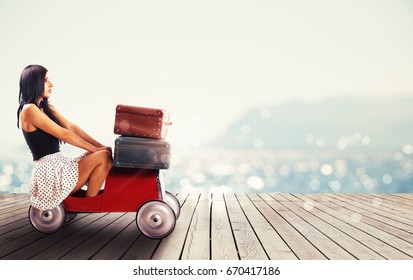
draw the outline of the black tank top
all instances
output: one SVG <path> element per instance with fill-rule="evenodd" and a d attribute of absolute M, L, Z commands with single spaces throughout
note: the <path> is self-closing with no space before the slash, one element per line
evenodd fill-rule
<path fill-rule="evenodd" d="M 23 130 L 23 134 L 26 141 L 30 149 L 33 156 L 33 160 L 35 161 L 47 155 L 55 153 L 60 151 L 59 140 L 55 137 L 39 129 L 34 130 L 36 131 L 31 132 L 27 132 Z"/>

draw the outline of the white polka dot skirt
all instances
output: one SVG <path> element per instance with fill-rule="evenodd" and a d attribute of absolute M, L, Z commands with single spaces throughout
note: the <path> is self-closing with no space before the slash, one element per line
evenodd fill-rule
<path fill-rule="evenodd" d="M 78 161 L 84 157 L 84 155 L 72 159 L 66 157 L 60 152 L 48 155 L 47 155 L 36 161 L 30 182 L 31 198 L 31 205 L 35 208 L 41 210 L 52 209 L 59 205 L 71 192 L 77 183 L 78 179 Z"/>

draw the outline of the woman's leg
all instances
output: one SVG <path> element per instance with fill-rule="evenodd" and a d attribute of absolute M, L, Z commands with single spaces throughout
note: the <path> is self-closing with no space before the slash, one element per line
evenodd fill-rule
<path fill-rule="evenodd" d="M 86 197 L 90 197 L 95 196 L 99 193 L 99 191 L 109 172 L 112 167 L 112 161 L 111 152 L 103 150 L 88 155 L 82 159 L 78 162 L 79 166 L 79 173 L 78 182 L 72 192 L 74 193 L 83 187 L 88 182 L 88 187 L 86 193 Z"/>

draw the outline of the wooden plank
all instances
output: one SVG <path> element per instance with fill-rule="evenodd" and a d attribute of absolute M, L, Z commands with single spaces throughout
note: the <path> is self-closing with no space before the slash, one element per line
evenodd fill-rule
<path fill-rule="evenodd" d="M 0 236 L 5 230 L 1 227 L 12 224 L 17 221 L 19 221 L 27 218 L 28 214 L 27 215 L 27 211 L 21 212 L 23 211 L 15 211 L 17 212 L 12 212 L 11 214 L 4 217 L 2 218 L 4 219 L 0 219 Z"/>
<path fill-rule="evenodd" d="M 30 223 L 29 219 L 26 214 L 26 216 L 24 218 L 10 222 L 10 221 L 6 224 L 1 226 L 0 229 L 0 244 L 3 244 L 8 237 L 6 236 L 10 236 L 9 232 L 15 231 L 15 230 L 25 226 L 30 225 Z M 20 235 L 18 235 L 14 237 L 18 237 Z"/>
<path fill-rule="evenodd" d="M 223 195 L 218 193 L 212 194 L 211 211 L 211 260 L 238 260 L 239 258 L 234 238 L 229 220 L 227 211 Z"/>
<path fill-rule="evenodd" d="M 0 206 L 10 204 L 10 202 L 18 201 L 19 200 L 24 200 L 29 201 L 31 195 L 28 193 L 18 193 L 20 194 L 15 193 L 13 194 L 6 194 L 0 195 Z"/>
<path fill-rule="evenodd" d="M 413 244 L 413 225 L 409 225 L 380 215 L 378 215 L 374 212 L 365 210 L 364 208 L 358 208 L 357 213 L 361 214 L 360 219 L 363 219 L 363 222 L 390 234 L 398 237 L 408 242 Z M 355 209 L 350 205 L 340 200 L 341 201 L 336 201 L 337 204 L 350 211 Z"/>
<path fill-rule="evenodd" d="M 162 240 L 159 240 L 151 239 L 142 234 L 141 234 L 135 241 L 132 245 L 121 258 L 123 260 L 150 260 L 154 254 L 161 241 Z"/>
<path fill-rule="evenodd" d="M 393 209 L 400 212 L 413 214 L 413 201 L 409 202 L 405 202 L 402 198 L 394 197 L 389 195 L 363 194 L 358 196 L 358 199 L 366 201 L 370 205 L 374 207 L 375 208 L 382 208 L 387 209 L 385 208 Z"/>
<path fill-rule="evenodd" d="M 66 260 L 86 260 L 91 258 L 102 248 L 124 229 L 133 222 L 134 218 L 134 213 L 117 213 L 113 220 L 108 223 L 103 229 L 94 234 L 84 242 L 63 256 L 61 259 Z"/>
<path fill-rule="evenodd" d="M 27 219 L 18 221 L 11 224 L 7 225 L 1 229 L 4 230 L 0 236 L 0 245 L 1 245 L 17 240 L 21 238 L 27 234 L 33 232 L 34 230 L 27 217 Z"/>
<path fill-rule="evenodd" d="M 0 214 L 11 207 L 18 205 L 21 207 L 29 208 L 30 204 L 30 202 L 29 198 L 21 198 L 17 197 L 12 201 L 8 201 L 10 202 L 0 204 Z"/>
<path fill-rule="evenodd" d="M 184 246 L 189 227 L 191 223 L 193 215 L 198 203 L 199 195 L 194 193 L 189 196 L 185 202 L 182 207 L 182 213 L 177 221 L 176 226 L 173 232 L 167 237 L 162 240 L 158 248 L 153 256 L 153 259 L 157 259 L 172 260 L 180 259 L 182 250 Z"/>
<path fill-rule="evenodd" d="M 15 195 L 17 196 L 7 198 L 0 201 L 0 210 L 1 210 L 8 207 L 9 206 L 13 206 L 14 204 L 19 202 L 26 203 L 27 203 L 28 206 L 30 202 L 30 196 L 22 195 Z"/>
<path fill-rule="evenodd" d="M 117 235 L 96 253 L 91 259 L 94 260 L 107 260 L 120 259 L 124 256 L 127 251 L 133 244 L 142 234 L 137 227 L 135 220 L 133 220 L 130 224 Z M 135 213 L 128 213 L 129 218 L 134 214 L 132 218 L 135 218 Z"/>
<path fill-rule="evenodd" d="M 3 209 L 0 209 L 0 217 L 10 212 L 20 210 L 24 210 L 27 212 L 29 208 L 30 204 L 27 201 L 23 200 L 18 200 L 13 203 L 0 207 Z"/>
<path fill-rule="evenodd" d="M 28 200 L 22 199 L 18 199 L 16 200 L 0 206 L 0 215 L 4 215 L 3 214 L 14 210 L 19 209 L 25 208 L 28 211 L 30 204 Z"/>
<path fill-rule="evenodd" d="M 338 260 L 354 259 L 354 257 L 327 236 L 321 231 L 315 227 L 309 222 L 290 210 L 289 208 L 294 206 L 293 202 L 289 201 L 284 195 L 278 195 L 274 198 L 280 203 L 273 203 L 272 206 L 275 210 L 280 211 L 280 214 L 291 223 L 294 227 L 298 231 L 310 242 L 322 252 L 329 259 L 340 259 Z M 278 201 L 279 197 L 283 197 L 284 201 Z"/>
<path fill-rule="evenodd" d="M 260 213 L 246 194 L 236 194 L 237 198 L 247 218 L 251 224 L 264 249 L 266 253 L 270 259 L 285 260 L 297 260 L 297 258 L 292 251 L 264 216 Z"/>
<path fill-rule="evenodd" d="M 384 215 L 388 214 L 393 215 L 406 217 L 408 220 L 413 213 L 412 211 L 410 214 L 408 209 L 402 207 L 398 207 L 396 202 L 391 203 L 387 202 L 382 203 L 379 205 L 374 205 L 374 201 L 371 197 L 367 197 L 362 195 L 356 194 L 337 194 L 334 199 L 340 199 L 347 202 L 352 203 L 356 206 L 358 206 L 364 209 L 378 213 L 384 213 Z M 413 218 L 409 220 L 413 222 Z"/>
<path fill-rule="evenodd" d="M 8 193 L 4 194 L 1 194 L 0 197 L 0 202 L 4 200 L 8 199 L 12 197 L 20 196 L 22 194 L 18 193 L 20 194 L 16 193 Z"/>
<path fill-rule="evenodd" d="M 134 219 L 135 213 L 104 213 L 80 214 L 56 233 L 47 235 L 37 232 L 30 224 L 27 214 L 29 203 L 29 194 L 0 195 L 0 235 L 0 258 L 7 259 L 137 259 L 212 259 L 221 260 L 249 259 L 248 254 L 273 259 L 327 259 L 348 259 L 330 245 L 323 244 L 328 241 L 357 259 L 413 259 L 413 194 L 231 194 L 227 195 L 215 194 L 203 197 L 196 194 L 178 193 L 177 197 L 182 207 L 181 216 L 174 231 L 171 235 L 163 240 L 155 240 L 147 238 L 137 229 Z M 261 248 L 262 252 L 254 253 L 248 247 Z"/>
<path fill-rule="evenodd" d="M 400 198 L 403 200 L 411 202 L 413 201 L 413 194 L 409 193 L 410 194 L 402 194 L 392 193 L 394 194 L 389 194 L 387 195 L 392 196 Z"/>
<path fill-rule="evenodd" d="M 176 196 L 178 200 L 180 203 L 181 209 L 186 200 L 189 196 L 191 194 L 187 193 L 178 193 Z"/>
<path fill-rule="evenodd" d="M 387 233 L 394 236 L 401 240 L 403 246 L 399 248 L 403 248 L 409 255 L 413 256 L 413 236 L 412 232 L 413 226 L 413 220 L 410 225 L 408 224 L 399 223 L 397 220 L 397 216 L 393 216 L 394 220 L 385 218 L 381 215 L 376 214 L 378 213 L 382 213 L 381 209 L 376 209 L 377 212 L 364 210 L 367 208 L 360 205 L 359 211 L 360 217 L 365 223 L 370 225 L 378 229 L 383 232 Z M 352 202 L 351 204 L 351 208 L 348 207 L 348 204 L 341 200 L 337 200 L 336 204 L 347 206 L 342 208 L 351 213 L 353 207 Z M 410 245 L 406 244 L 404 241 L 410 243 Z M 401 227 L 399 228 L 395 226 Z"/>
<path fill-rule="evenodd" d="M 123 213 L 94 213 L 89 216 L 96 219 L 90 223 L 86 224 L 86 225 L 82 223 L 78 226 L 82 228 L 82 229 L 62 240 L 58 243 L 35 255 L 31 259 L 43 260 L 52 259 L 54 260 L 62 258 L 71 251 L 90 238 L 95 234 L 101 230 L 111 222 L 119 217 Z"/>
<path fill-rule="evenodd" d="M 11 221 L 16 220 L 18 220 L 25 216 L 26 217 L 28 217 L 29 203 L 22 201 L 24 202 L 17 202 L 9 207 L 0 211 L 0 226 L 10 223 L 10 219 Z"/>
<path fill-rule="evenodd" d="M 261 213 L 269 222 L 297 257 L 298 259 L 309 260 L 325 260 L 326 256 L 322 254 L 322 252 L 311 243 L 291 225 L 291 223 L 280 213 L 284 210 L 277 211 L 270 205 L 274 206 L 277 202 L 270 196 L 266 194 L 247 194 L 252 200 L 257 208 Z M 261 201 L 257 198 L 263 198 Z"/>
<path fill-rule="evenodd" d="M 210 195 L 201 195 L 198 205 L 196 208 L 188 233 L 182 255 L 181 260 L 210 260 L 210 214 L 211 202 Z"/>
<path fill-rule="evenodd" d="M 79 230 L 77 227 L 73 226 L 74 223 L 82 219 L 88 220 L 89 214 L 79 214 L 71 221 L 64 225 L 62 229 L 57 232 L 53 234 L 42 234 L 42 238 L 36 240 L 26 245 L 19 248 L 14 248 L 15 250 L 2 258 L 5 259 L 9 259 L 20 260 L 29 259 L 36 254 L 57 243 L 61 240 L 65 238 L 75 232 Z M 35 234 L 40 234 L 36 232 L 38 231 L 34 231 Z"/>
<path fill-rule="evenodd" d="M 358 229 L 359 230 L 355 236 L 364 244 L 387 259 L 410 259 L 412 258 L 397 247 L 401 245 L 395 237 L 367 224 L 363 222 L 361 215 L 356 211 L 343 208 L 333 201 L 328 203 L 317 204 L 316 207 L 325 212 Z M 313 198 L 317 199 L 315 195 L 308 194 L 307 197 Z M 400 241 L 404 243 L 401 239 Z"/>
<path fill-rule="evenodd" d="M 60 232 L 55 233 L 50 235 L 41 233 L 34 229 L 32 225 L 28 224 L 26 225 L 7 234 L 7 235 L 11 234 L 10 241 L 0 246 L 0 258 L 10 254 L 12 252 L 17 251 L 21 249 L 28 250 L 27 252 L 33 253 L 37 250 L 32 250 L 31 245 L 42 239 L 46 237 L 48 238 L 52 237 L 54 238 L 59 236 Z M 67 226 L 72 224 L 74 222 L 72 221 L 64 225 L 62 231 Z M 84 217 L 80 216 L 73 221 L 80 220 Z M 24 248 L 29 247 L 29 250 Z M 46 243 L 48 246 L 49 242 Z"/>
<path fill-rule="evenodd" d="M 357 207 L 358 209 L 362 209 L 358 211 L 360 212 L 369 213 L 374 213 L 379 216 L 383 217 L 383 219 L 387 218 L 387 220 L 392 219 L 390 220 L 398 221 L 400 224 L 403 223 L 406 225 L 410 225 L 413 223 L 413 219 L 411 219 L 409 214 L 397 211 L 393 211 L 385 210 L 381 209 L 381 207 L 375 207 L 361 203 L 353 196 L 351 197 L 335 196 L 335 201 L 339 201 L 344 203 L 350 207 L 351 208 Z"/>
<path fill-rule="evenodd" d="M 7 213 L 5 213 L 2 215 L 0 215 L 0 227 L 11 223 L 24 218 L 28 218 L 28 212 L 27 208 L 23 209 L 17 209 Z M 1 231 L 0 229 L 0 233 L 1 235 Z"/>
<path fill-rule="evenodd" d="M 291 202 L 286 207 L 307 222 L 327 236 L 352 256 L 345 255 L 344 257 L 336 256 L 335 259 L 352 259 L 352 257 L 357 259 L 385 259 L 383 257 L 357 240 L 357 235 L 350 235 L 343 229 L 346 225 L 337 223 L 337 219 L 313 207 L 314 203 L 307 200 L 302 196 L 284 194 L 283 196 L 287 199 L 291 197 Z"/>
<path fill-rule="evenodd" d="M 383 199 L 387 199 L 393 201 L 397 201 L 403 204 L 412 205 L 413 203 L 413 193 L 411 194 L 392 194 L 380 193 L 378 194 L 371 194 L 369 195 L 376 196 L 377 196 Z"/>
<path fill-rule="evenodd" d="M 228 214 L 234 236 L 235 240 L 241 260 L 268 260 L 269 258 L 262 246 L 246 216 L 244 214 L 234 194 L 226 194 L 224 197 L 226 202 L 226 206 L 228 210 Z"/>
<path fill-rule="evenodd" d="M 44 235 L 36 231 L 34 231 L 33 227 L 31 225 L 27 225 L 24 229 L 25 230 L 19 229 L 19 230 L 15 232 L 11 232 L 5 235 L 10 235 L 10 238 L 9 236 L 7 242 L 3 242 L 0 246 L 0 258 L 1 258 L 9 254 L 14 251 L 26 246 L 31 243 L 35 241 L 44 237 Z M 15 233 L 17 237 L 12 235 Z"/>

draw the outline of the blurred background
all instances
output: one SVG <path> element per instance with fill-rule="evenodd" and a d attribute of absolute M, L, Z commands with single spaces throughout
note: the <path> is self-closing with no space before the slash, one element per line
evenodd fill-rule
<path fill-rule="evenodd" d="M 0 193 L 28 192 L 27 183 L 34 164 L 21 132 L 17 128 L 18 84 L 21 71 L 29 64 L 41 64 L 47 68 L 54 87 L 50 100 L 60 112 L 106 145 L 114 146 L 113 126 L 116 105 L 121 104 L 168 109 L 171 114 L 173 125 L 169 128 L 167 139 L 172 145 L 171 169 L 163 171 L 166 187 L 170 191 L 259 192 L 413 192 L 413 51 L 413 3 L 407 0 L 383 1 L 366 0 L 332 1 L 323 0 L 191 1 L 187 0 L 167 1 L 56 1 L 0 0 L 0 91 L 3 103 L 0 113 Z M 62 152 L 74 157 L 83 151 L 63 144 Z"/>

